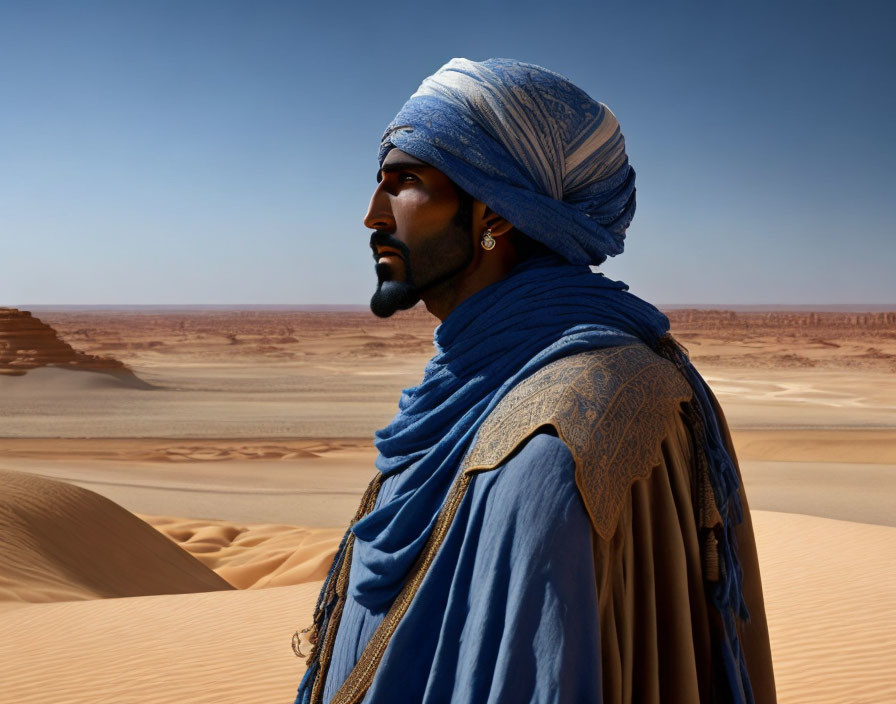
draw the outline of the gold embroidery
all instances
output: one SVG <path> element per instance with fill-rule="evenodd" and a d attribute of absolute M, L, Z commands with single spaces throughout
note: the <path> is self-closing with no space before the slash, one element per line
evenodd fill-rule
<path fill-rule="evenodd" d="M 476 439 L 463 464 L 466 473 L 488 470 L 498 467 L 529 437 L 544 426 L 553 426 L 572 453 L 576 466 L 576 482 L 597 533 L 605 540 L 611 539 L 628 491 L 633 482 L 648 475 L 652 467 L 660 462 L 661 443 L 666 431 L 666 423 L 678 405 L 692 397 L 692 389 L 673 364 L 655 354 L 643 343 L 582 353 L 562 359 L 543 368 L 519 384 L 502 399 L 482 425 Z"/>
<path fill-rule="evenodd" d="M 354 704 L 361 701 L 370 685 L 387 646 L 398 625 L 409 607 L 441 545 L 472 479 L 471 475 L 460 472 L 440 512 L 433 530 L 424 547 L 405 584 L 393 603 L 385 617 L 375 631 L 356 665 L 331 701 L 331 704 Z"/>
<path fill-rule="evenodd" d="M 346 598 L 353 550 L 354 534 L 349 532 L 341 561 L 336 570 L 335 579 L 331 579 L 324 600 L 324 604 L 330 603 L 333 598 L 337 599 L 322 641 L 318 640 L 318 629 L 322 619 L 322 613 L 316 611 L 309 639 L 314 645 L 308 661 L 309 667 L 316 657 L 320 665 L 312 684 L 311 701 L 315 704 L 322 702 L 324 685 L 331 660 L 334 644 Z M 377 472 L 364 494 L 357 511 L 350 525 L 352 525 L 372 511 L 382 484 L 383 475 Z"/>

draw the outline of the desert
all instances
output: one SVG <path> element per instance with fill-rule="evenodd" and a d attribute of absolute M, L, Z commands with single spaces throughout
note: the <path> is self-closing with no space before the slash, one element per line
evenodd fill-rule
<path fill-rule="evenodd" d="M 0 531 L 0 702 L 251 702 L 290 701 L 304 668 L 290 648 L 292 632 L 308 623 L 330 560 L 374 470 L 373 432 L 393 417 L 400 389 L 416 384 L 432 351 L 434 319 L 419 308 L 382 321 L 363 308 L 188 308 L 56 309 L 0 309 Z M 716 393 L 732 428 L 757 535 L 780 703 L 890 702 L 896 700 L 896 364 L 896 312 L 889 310 L 704 310 L 668 309 L 673 331 Z"/>

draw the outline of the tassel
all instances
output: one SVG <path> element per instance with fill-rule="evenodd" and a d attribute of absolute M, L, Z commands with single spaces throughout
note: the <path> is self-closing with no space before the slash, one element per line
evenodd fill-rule
<path fill-rule="evenodd" d="M 668 333 L 660 337 L 653 350 L 675 364 L 694 390 L 694 399 L 685 409 L 686 419 L 694 439 L 698 478 L 697 492 L 699 528 L 703 534 L 702 550 L 703 568 L 711 600 L 721 617 L 722 629 L 720 647 L 731 703 L 736 704 L 753 704 L 753 696 L 745 661 L 736 627 L 736 618 L 748 621 L 749 615 L 742 593 L 742 571 L 737 552 L 735 528 L 742 521 L 743 513 L 739 492 L 740 486 L 736 466 L 723 441 L 715 411 L 710 400 L 710 392 L 703 379 L 690 362 L 685 349 Z"/>
<path fill-rule="evenodd" d="M 315 684 L 322 667 L 326 669 L 330 663 L 321 663 L 321 646 L 324 642 L 331 617 L 339 600 L 344 599 L 347 586 L 346 579 L 339 594 L 338 576 L 341 572 L 352 534 L 352 526 L 371 511 L 375 505 L 377 496 L 382 483 L 383 476 L 378 471 L 365 491 L 357 511 L 340 543 L 317 600 L 311 626 L 294 633 L 292 640 L 293 650 L 297 657 L 307 657 L 307 669 L 299 686 L 295 704 L 310 704 L 313 689 L 321 690 Z M 306 656 L 301 652 L 301 634 L 309 634 L 308 641 L 311 645 L 310 653 Z"/>

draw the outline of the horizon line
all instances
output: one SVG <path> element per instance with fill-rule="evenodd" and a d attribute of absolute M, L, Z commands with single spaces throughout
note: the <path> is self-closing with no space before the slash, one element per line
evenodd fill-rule
<path fill-rule="evenodd" d="M 0 305 L 1 308 L 46 312 L 89 312 L 93 311 L 126 312 L 251 311 L 338 312 L 358 312 L 369 311 L 368 304 L 304 304 L 222 303 L 144 304 L 104 304 L 34 304 Z M 729 310 L 737 312 L 822 312 L 871 313 L 896 311 L 896 303 L 661 303 L 655 305 L 662 310 Z"/>

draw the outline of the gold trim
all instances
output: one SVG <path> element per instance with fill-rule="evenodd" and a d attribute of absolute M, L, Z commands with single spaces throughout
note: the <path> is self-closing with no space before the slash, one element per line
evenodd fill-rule
<path fill-rule="evenodd" d="M 383 475 L 377 472 L 365 491 L 355 515 L 351 522 L 341 564 L 337 567 L 336 577 L 328 587 L 328 593 L 323 602 L 328 604 L 334 593 L 337 600 L 327 626 L 322 643 L 317 642 L 317 628 L 321 614 L 315 613 L 311 639 L 314 644 L 314 648 L 308 661 L 309 665 L 316 656 L 318 660 L 318 670 L 312 684 L 310 701 L 315 704 L 321 704 L 324 686 L 346 597 L 353 551 L 354 535 L 351 531 L 351 526 L 372 511 L 382 484 Z M 316 653 L 320 647 L 320 655 Z"/>
<path fill-rule="evenodd" d="M 407 611 L 443 542 L 463 498 L 472 480 L 472 475 L 460 472 L 440 512 L 433 530 L 405 584 L 393 603 L 385 617 L 375 631 L 354 668 L 333 698 L 330 704 L 355 704 L 363 699 L 391 639 L 401 620 Z"/>
<path fill-rule="evenodd" d="M 353 547 L 354 537 L 352 534 L 347 541 L 342 564 L 338 573 L 336 583 L 337 601 L 333 609 L 321 646 L 320 665 L 312 687 L 311 702 L 322 702 L 323 688 L 330 663 L 338 629 L 345 603 L 345 589 L 348 583 Z"/>
<path fill-rule="evenodd" d="M 512 389 L 487 417 L 463 463 L 466 473 L 495 469 L 505 462 L 521 444 L 541 428 L 551 426 L 573 455 L 576 467 L 576 482 L 596 532 L 606 541 L 611 538 L 628 492 L 635 481 L 646 476 L 660 462 L 661 443 L 666 434 L 668 421 L 678 406 L 692 397 L 692 390 L 675 365 L 659 356 L 642 343 L 587 352 L 561 359 L 543 368 Z"/>

